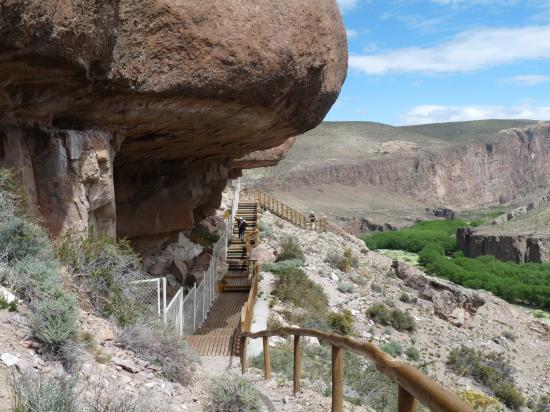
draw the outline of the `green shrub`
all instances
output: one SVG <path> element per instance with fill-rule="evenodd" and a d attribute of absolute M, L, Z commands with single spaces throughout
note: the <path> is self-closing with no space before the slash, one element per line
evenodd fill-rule
<path fill-rule="evenodd" d="M 15 293 L 29 303 L 34 298 L 41 298 L 41 299 L 55 295 L 61 291 L 62 285 L 61 279 L 59 273 L 60 269 L 58 264 L 53 260 L 39 260 L 33 257 L 29 257 L 19 261 L 15 262 L 9 270 L 7 277 L 6 282 Z"/>
<path fill-rule="evenodd" d="M 416 361 L 420 360 L 420 352 L 414 346 L 410 346 L 406 349 L 405 353 L 408 359 L 412 361 Z"/>
<path fill-rule="evenodd" d="M 12 171 L 7 169 L 0 169 L 0 222 L 6 222 L 21 214 L 21 209 L 23 197 L 21 186 L 17 185 L 15 182 Z"/>
<path fill-rule="evenodd" d="M 42 260 L 51 260 L 53 256 L 52 249 L 47 235 L 44 229 L 29 221 L 18 217 L 15 217 L 10 220 L 0 224 L 0 255 L 4 255 L 8 262 L 17 261 L 26 258 L 34 258 Z"/>
<path fill-rule="evenodd" d="M 457 395 L 476 411 L 485 412 L 500 412 L 504 409 L 497 399 L 489 396 L 481 392 L 470 390 L 464 390 L 460 392 Z"/>
<path fill-rule="evenodd" d="M 383 351 L 394 357 L 397 356 L 401 355 L 403 353 L 403 349 L 401 344 L 399 342 L 395 341 L 391 341 L 382 345 L 381 348 Z"/>
<path fill-rule="evenodd" d="M 311 312 L 315 312 L 319 314 L 326 314 L 328 311 L 328 300 L 321 286 L 311 280 L 303 270 L 299 268 L 294 267 L 286 271 L 276 274 L 272 294 L 283 302 L 291 303 L 297 307 L 303 308 Z"/>
<path fill-rule="evenodd" d="M 48 345 L 55 347 L 66 341 L 75 334 L 77 326 L 78 317 L 74 297 L 66 293 L 60 292 L 56 297 L 49 297 L 32 303 L 29 319 L 32 334 L 38 340 Z"/>
<path fill-rule="evenodd" d="M 383 325 L 390 326 L 399 331 L 413 331 L 416 327 L 416 323 L 412 317 L 412 316 L 407 313 L 403 312 L 396 308 L 392 309 L 381 303 L 379 303 L 374 305 L 367 310 L 367 315 L 375 322 Z"/>
<path fill-rule="evenodd" d="M 495 396 L 511 409 L 515 410 L 519 410 L 525 402 L 525 400 L 520 391 L 513 384 L 509 383 L 502 383 L 497 385 L 493 389 Z"/>
<path fill-rule="evenodd" d="M 456 229 L 469 226 L 465 221 L 458 219 L 454 220 L 442 220 L 426 221 L 418 223 L 410 228 L 404 230 L 375 233 L 367 235 L 362 238 L 369 249 L 389 249 L 404 250 L 415 253 L 419 252 L 425 247 L 429 245 L 437 245 L 442 248 L 447 252 L 452 252 L 457 250 L 455 233 L 456 235 Z"/>
<path fill-rule="evenodd" d="M 447 364 L 450 369 L 457 374 L 463 376 L 469 376 L 479 383 L 492 390 L 496 397 L 512 409 L 518 409 L 524 402 L 524 400 L 514 383 L 512 375 L 513 371 L 503 354 L 493 353 L 486 354 L 475 349 L 463 346 L 454 349 L 450 352 L 447 360 Z"/>
<path fill-rule="evenodd" d="M 342 257 L 336 250 L 329 251 L 324 260 L 324 262 L 329 264 L 333 269 L 338 269 L 345 273 L 349 272 L 352 268 L 356 268 L 359 266 L 359 262 L 357 258 L 353 256 L 353 252 L 351 248 L 347 248 L 344 253 Z"/>
<path fill-rule="evenodd" d="M 246 412 L 259 411 L 263 408 L 259 393 L 249 381 L 244 378 L 239 376 L 232 375 L 228 377 L 223 376 L 213 379 L 209 392 L 209 403 L 212 410 L 216 412 Z"/>
<path fill-rule="evenodd" d="M 220 238 L 220 234 L 214 234 L 209 232 L 208 229 L 200 225 L 193 227 L 189 235 L 189 239 L 194 243 L 198 244 L 206 248 L 212 247 Z"/>
<path fill-rule="evenodd" d="M 271 272 L 275 274 L 279 274 L 302 267 L 304 262 L 300 260 L 296 259 L 291 259 L 273 263 L 266 263 L 261 266 L 263 271 Z"/>
<path fill-rule="evenodd" d="M 541 396 L 532 406 L 531 409 L 535 412 L 549 412 L 550 410 L 550 394 L 549 394 Z"/>
<path fill-rule="evenodd" d="M 339 282 L 338 287 L 337 285 L 337 290 L 343 293 L 353 293 L 354 289 L 354 287 L 352 284 L 344 282 Z"/>
<path fill-rule="evenodd" d="M 125 327 L 116 340 L 118 344 L 127 349 L 132 351 L 142 358 L 148 361 L 162 366 L 165 377 L 170 380 L 185 385 L 189 384 L 193 374 L 197 360 L 196 356 L 188 347 L 185 338 L 181 337 L 173 330 L 165 327 L 160 321 L 141 321 Z"/>
<path fill-rule="evenodd" d="M 81 234 L 70 232 L 62 239 L 58 246 L 57 253 L 61 262 L 68 266 L 72 273 L 76 275 L 78 280 L 86 284 L 94 309 L 104 316 L 112 317 L 122 326 L 134 322 L 140 314 L 139 308 L 140 302 L 139 292 L 144 290 L 136 286 L 131 282 L 144 278 L 139 257 L 132 248 L 129 242 L 125 240 L 117 240 L 107 236 L 91 237 L 85 237 Z"/>
<path fill-rule="evenodd" d="M 277 261 L 292 260 L 299 260 L 303 262 L 305 261 L 305 257 L 304 253 L 297 240 L 293 237 L 289 237 L 285 239 L 281 243 L 282 250 L 277 259 Z"/>
<path fill-rule="evenodd" d="M 67 378 L 49 377 L 42 373 L 32 370 L 17 376 L 13 375 L 10 381 L 12 396 L 12 411 L 17 412 L 51 411 L 62 412 L 77 412 L 77 401 L 74 390 L 75 381 Z"/>
<path fill-rule="evenodd" d="M 354 317 L 350 310 L 344 310 L 343 312 L 339 313 L 334 312 L 328 315 L 328 322 L 331 329 L 336 333 L 343 335 L 352 335 L 353 331 Z"/>
<path fill-rule="evenodd" d="M 417 297 L 413 297 L 404 292 L 403 292 L 400 297 L 399 300 L 405 303 L 415 303 L 419 300 L 418 299 Z"/>

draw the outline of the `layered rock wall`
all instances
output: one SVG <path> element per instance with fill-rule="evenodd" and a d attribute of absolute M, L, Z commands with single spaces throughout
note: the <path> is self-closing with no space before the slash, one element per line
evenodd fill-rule
<path fill-rule="evenodd" d="M 279 177 L 265 177 L 259 182 L 259 186 L 298 191 L 302 188 L 325 184 L 340 184 L 352 187 L 359 184 L 368 184 L 374 188 L 379 187 L 387 192 L 397 193 L 413 197 L 431 207 L 447 207 L 456 211 L 476 209 L 508 202 L 514 199 L 548 187 L 550 180 L 550 124 L 541 124 L 533 127 L 506 130 L 495 136 L 492 143 L 448 147 L 439 151 L 414 153 L 409 151 L 404 151 L 366 160 L 362 163 L 344 164 L 335 162 L 293 171 Z"/>
<path fill-rule="evenodd" d="M 85 0 L 3 0 L 0 9 L 0 167 L 12 167 L 28 194 L 29 210 L 37 214 L 55 236 L 70 229 L 88 229 L 131 238 L 144 252 L 164 247 L 218 208 L 227 179 L 240 175 L 240 168 L 273 164 L 291 147 L 293 137 L 319 124 L 335 100 L 347 73 L 347 47 L 344 29 L 335 0 L 260 0 L 252 2 L 245 0 L 182 1 L 172 0 L 121 0 L 114 2 L 92 2 Z"/>

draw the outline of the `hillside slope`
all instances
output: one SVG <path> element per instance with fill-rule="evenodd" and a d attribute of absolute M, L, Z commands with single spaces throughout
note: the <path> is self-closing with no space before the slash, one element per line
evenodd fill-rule
<path fill-rule="evenodd" d="M 507 204 L 532 193 L 546 189 L 550 181 L 550 129 L 548 124 L 521 120 L 490 120 L 482 121 L 398 127 L 366 122 L 346 122 L 324 123 L 315 129 L 299 137 L 287 157 L 278 166 L 249 172 L 244 176 L 247 183 L 273 192 L 280 198 L 298 208 L 309 209 L 348 221 L 347 227 L 358 233 L 385 223 L 395 226 L 402 226 L 434 215 L 429 209 L 447 208 L 462 211 Z"/>

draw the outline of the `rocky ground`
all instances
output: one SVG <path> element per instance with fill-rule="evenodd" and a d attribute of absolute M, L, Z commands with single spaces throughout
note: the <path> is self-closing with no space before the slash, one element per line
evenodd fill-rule
<path fill-rule="evenodd" d="M 416 366 L 422 366 L 428 374 L 453 391 L 468 388 L 484 390 L 471 379 L 454 375 L 446 367 L 448 352 L 461 345 L 505 354 L 514 368 L 516 383 L 527 399 L 536 398 L 550 391 L 550 328 L 527 311 L 512 305 L 484 291 L 473 291 L 427 276 L 414 267 L 403 264 L 394 269 L 390 259 L 368 250 L 359 239 L 349 236 L 340 236 L 330 233 L 319 234 L 299 229 L 266 211 L 261 217 L 266 229 L 260 246 L 266 259 L 279 247 L 282 239 L 287 236 L 295 236 L 306 254 L 305 270 L 311 279 L 322 286 L 333 310 L 348 309 L 355 315 L 355 329 L 358 336 L 382 344 L 393 340 L 402 343 L 403 347 L 414 345 L 422 354 Z M 377 325 L 365 315 L 366 310 L 376 302 L 391 302 L 398 308 L 412 315 L 416 321 L 418 327 L 414 333 L 404 333 Z M 349 247 L 358 261 L 357 267 L 346 273 L 332 267 L 325 259 L 330 251 L 342 256 Z M 289 309 L 280 303 L 272 307 L 270 316 L 283 320 L 281 313 Z M 399 297 L 404 293 L 418 298 L 415 303 L 403 303 Z M 340 292 L 337 287 L 343 283 L 352 285 L 350 293 Z"/>
<path fill-rule="evenodd" d="M 96 338 L 100 355 L 87 354 L 80 369 L 77 392 L 83 391 L 92 393 L 98 390 L 105 391 L 113 396 L 143 397 L 152 401 L 157 405 L 170 405 L 169 411 L 201 411 L 208 410 L 208 391 L 213 377 L 229 374 L 240 374 L 241 367 L 239 357 L 202 357 L 197 365 L 190 385 L 186 386 L 168 381 L 162 377 L 158 367 L 117 346 L 115 340 L 116 332 L 107 321 L 86 312 L 80 312 L 81 330 L 89 332 Z M 43 353 L 41 345 L 30 339 L 30 333 L 25 315 L 27 308 L 19 304 L 17 313 L 0 309 L 0 411 L 10 411 L 12 397 L 9 382 L 13 374 L 31 371 L 41 371 L 51 376 L 64 374 L 62 364 Z M 306 383 L 297 397 L 292 396 L 292 383 L 276 378 L 264 382 L 261 370 L 251 368 L 247 377 L 259 391 L 265 411 L 330 411 L 331 399 L 320 394 Z M 362 408 L 349 408 L 359 412 Z M 163 412 L 169 409 L 156 409 Z"/>

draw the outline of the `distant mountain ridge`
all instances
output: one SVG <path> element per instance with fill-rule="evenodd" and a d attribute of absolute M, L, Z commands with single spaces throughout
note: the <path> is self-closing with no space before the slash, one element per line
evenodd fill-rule
<path fill-rule="evenodd" d="M 299 137 L 285 159 L 276 167 L 256 170 L 245 174 L 245 182 L 276 193 L 278 197 L 298 208 L 313 209 L 331 216 L 350 220 L 362 231 L 373 224 L 389 223 L 394 227 L 428 217 L 426 209 L 448 208 L 460 211 L 506 204 L 522 197 L 550 187 L 550 124 L 528 120 L 486 120 L 480 121 L 436 124 L 400 127 L 368 122 L 327 122 Z"/>

